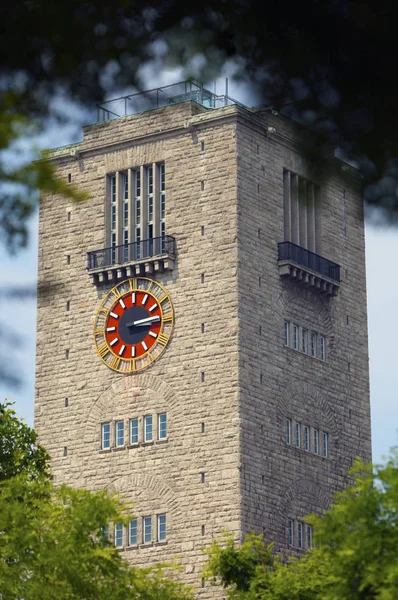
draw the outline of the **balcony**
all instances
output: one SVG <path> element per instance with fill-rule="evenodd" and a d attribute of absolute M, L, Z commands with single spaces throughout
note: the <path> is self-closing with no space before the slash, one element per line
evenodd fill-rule
<path fill-rule="evenodd" d="M 281 277 L 289 278 L 304 286 L 311 287 L 317 292 L 331 296 L 336 296 L 340 285 L 340 266 L 333 262 L 291 242 L 282 242 L 278 244 L 278 263 L 279 273 Z"/>
<path fill-rule="evenodd" d="M 173 269 L 176 249 L 175 238 L 167 235 L 141 241 L 88 252 L 87 257 L 87 270 L 93 283 L 100 284 L 108 282 L 113 282 L 128 277 L 142 275 L 149 275 L 155 272 L 161 272 Z"/>

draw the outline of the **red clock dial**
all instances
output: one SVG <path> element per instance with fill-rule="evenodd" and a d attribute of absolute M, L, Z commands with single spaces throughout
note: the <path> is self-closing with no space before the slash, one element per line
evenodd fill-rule
<path fill-rule="evenodd" d="M 124 280 L 109 291 L 103 299 L 95 317 L 94 328 L 94 337 L 96 349 L 102 361 L 112 370 L 122 373 L 133 373 L 143 370 L 160 357 L 168 344 L 172 334 L 174 323 L 174 313 L 170 297 L 161 284 L 148 278 L 139 277 Z"/>
<path fill-rule="evenodd" d="M 124 295 L 112 306 L 105 324 L 105 335 L 108 346 L 113 354 L 125 358 L 138 358 L 150 350 L 157 340 L 161 331 L 162 323 L 162 314 L 159 302 L 150 292 L 135 290 Z"/>

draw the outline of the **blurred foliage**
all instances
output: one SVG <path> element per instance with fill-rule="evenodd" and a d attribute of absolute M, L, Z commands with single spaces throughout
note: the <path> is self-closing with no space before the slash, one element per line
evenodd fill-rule
<path fill-rule="evenodd" d="M 43 475 L 50 477 L 49 462 L 49 456 L 44 448 L 37 444 L 37 437 L 35 431 L 25 424 L 21 419 L 17 417 L 15 412 L 11 407 L 13 403 L 7 402 L 0 403 L 0 482 L 22 473 L 31 480 Z"/>
<path fill-rule="evenodd" d="M 12 251 L 25 246 L 27 242 L 27 220 L 37 206 L 37 190 L 52 193 L 60 193 L 75 200 L 85 199 L 86 195 L 56 176 L 55 168 L 48 159 L 45 152 L 41 158 L 38 149 L 35 153 L 39 160 L 22 165 L 17 159 L 10 160 L 10 155 L 3 151 L 13 149 L 22 140 L 38 133 L 41 128 L 40 122 L 32 120 L 31 116 L 19 112 L 19 105 L 20 95 L 14 93 L 2 94 L 0 109 L 0 236 L 7 248 Z"/>
<path fill-rule="evenodd" d="M 111 495 L 107 490 L 95 493 L 84 490 L 76 490 L 67 486 L 55 487 L 48 468 L 48 456 L 45 450 L 36 444 L 36 433 L 18 419 L 8 403 L 0 405 L 0 597 L 4 600 L 108 600 L 192 600 L 192 596 L 188 590 L 171 578 L 172 569 L 160 566 L 144 569 L 129 566 L 120 553 L 108 540 L 106 533 L 111 523 L 127 522 L 126 506 L 115 495 Z"/>
<path fill-rule="evenodd" d="M 264 2 L 260 0 L 206 0 L 188 5 L 180 0 L 105 0 L 100 3 L 89 0 L 61 0 L 55 4 L 47 0 L 26 0 L 16 3 L 5 0 L 1 3 L 2 34 L 0 42 L 0 149 L 7 148 L 17 138 L 31 134 L 33 127 L 42 126 L 49 114 L 57 114 L 53 99 L 60 93 L 67 99 L 90 105 L 122 90 L 142 89 L 142 66 L 154 60 L 159 68 L 183 65 L 186 76 L 194 76 L 205 81 L 219 76 L 226 61 L 236 64 L 236 76 L 247 82 L 264 103 L 311 127 L 317 133 L 317 152 L 328 154 L 337 146 L 341 155 L 358 164 L 364 174 L 365 194 L 368 204 L 379 208 L 379 216 L 394 222 L 398 214 L 398 113 L 397 109 L 398 83 L 391 63 L 396 53 L 396 24 L 398 20 L 398 3 L 387 0 L 367 4 L 358 0 L 284 0 Z M 0 174 L 0 181 L 21 183 L 24 187 L 22 192 L 1 192 L 0 221 L 4 240 L 13 247 L 26 242 L 25 222 L 34 205 L 32 191 L 36 185 L 47 191 L 59 191 L 74 196 L 72 188 L 57 184 L 49 165 L 44 162 L 9 172 L 3 159 Z"/>
<path fill-rule="evenodd" d="M 220 583 L 226 588 L 229 600 L 395 600 L 398 596 L 398 454 L 393 451 L 386 465 L 373 467 L 357 462 L 349 474 L 353 477 L 353 484 L 344 491 L 336 494 L 334 503 L 324 515 L 311 515 L 305 520 L 315 528 L 314 547 L 299 558 L 295 557 L 287 559 L 273 554 L 273 545 L 265 547 L 261 536 L 248 535 L 241 546 L 236 546 L 230 538 L 225 542 L 214 542 L 208 551 L 209 559 L 205 575 L 215 583 Z"/>

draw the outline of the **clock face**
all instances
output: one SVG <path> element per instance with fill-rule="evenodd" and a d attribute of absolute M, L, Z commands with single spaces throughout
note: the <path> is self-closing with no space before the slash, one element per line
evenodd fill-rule
<path fill-rule="evenodd" d="M 122 282 L 110 290 L 103 300 L 97 313 L 94 328 L 94 335 L 97 352 L 106 365 L 117 372 L 132 373 L 143 370 L 161 355 L 165 349 L 171 336 L 174 322 L 174 316 L 172 304 L 169 296 L 163 287 L 155 281 L 147 278 L 132 278 Z"/>

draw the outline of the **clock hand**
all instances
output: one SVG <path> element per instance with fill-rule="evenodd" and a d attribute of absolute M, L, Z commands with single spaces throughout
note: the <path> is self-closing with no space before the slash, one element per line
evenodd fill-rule
<path fill-rule="evenodd" d="M 152 316 L 154 317 L 150 317 L 138 320 L 133 322 L 127 323 L 126 324 L 127 327 L 136 326 L 144 326 L 156 321 L 160 320 L 160 316 Z"/>

